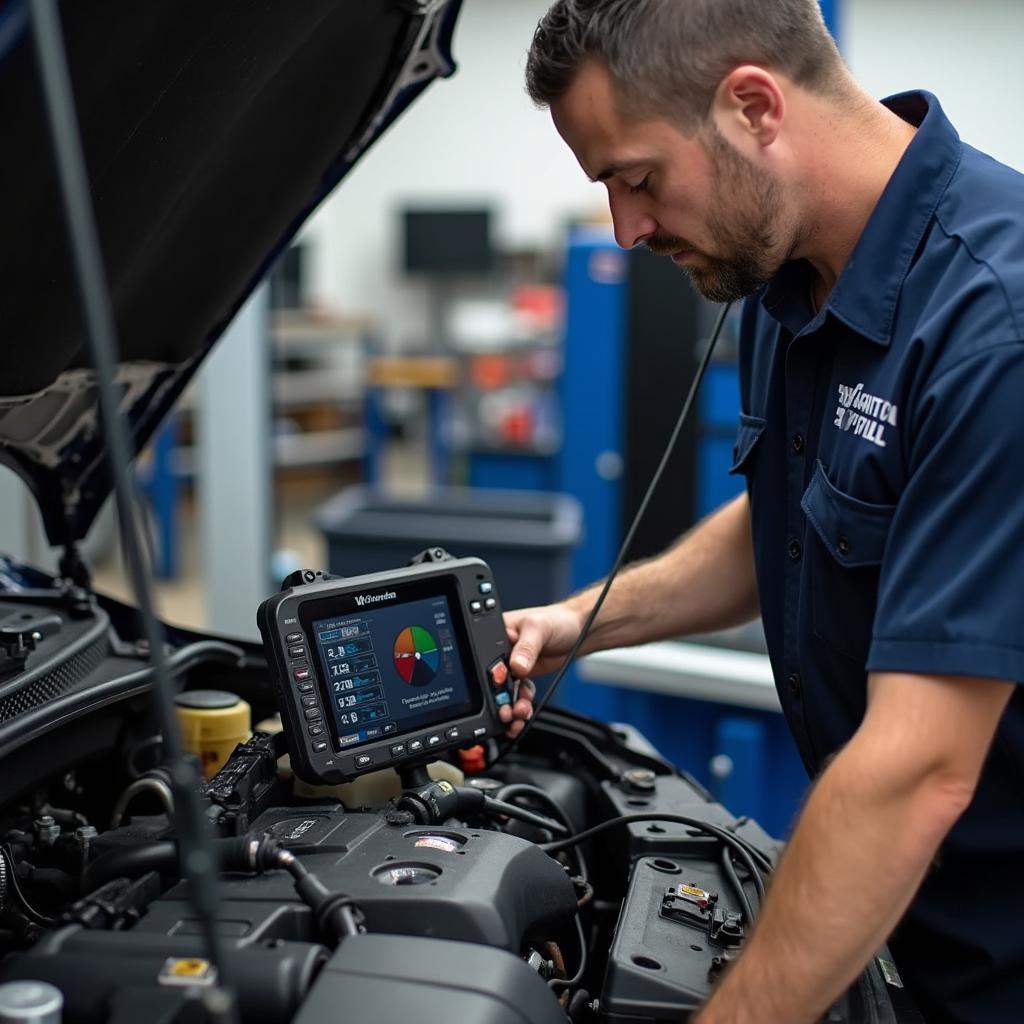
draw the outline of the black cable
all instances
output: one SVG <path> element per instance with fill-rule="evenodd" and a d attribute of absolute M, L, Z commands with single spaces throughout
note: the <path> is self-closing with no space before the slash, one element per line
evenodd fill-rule
<path fill-rule="evenodd" d="M 311 909 L 319 926 L 334 933 L 336 940 L 361 934 L 363 913 L 351 897 L 342 893 L 331 893 L 315 875 L 309 871 L 291 851 L 276 846 L 276 842 L 266 838 L 256 839 L 244 837 L 243 841 L 263 848 L 272 859 L 273 866 L 287 871 L 293 877 L 297 894 Z"/>
<path fill-rule="evenodd" d="M 733 849 L 750 874 L 760 897 L 763 899 L 765 891 L 763 878 L 752 856 L 744 844 L 734 834 L 707 822 L 681 815 L 666 813 L 643 813 L 620 816 L 610 819 L 568 838 L 539 845 L 550 855 L 590 839 L 611 828 L 623 825 L 648 821 L 684 824 L 703 833 L 717 838 L 727 846 Z"/>
<path fill-rule="evenodd" d="M 157 840 L 144 843 L 122 846 L 103 852 L 89 863 L 85 869 L 82 880 L 82 888 L 85 893 L 90 893 L 115 878 L 121 877 L 136 878 L 152 870 L 165 877 L 177 867 L 180 858 L 178 845 L 170 840 Z"/>
<path fill-rule="evenodd" d="M 56 0 L 31 0 L 31 23 L 46 112 L 54 150 L 79 290 L 87 329 L 85 333 L 94 366 L 102 428 L 109 450 L 109 470 L 113 481 L 122 542 L 153 665 L 155 707 L 171 769 L 182 852 L 182 870 L 189 880 L 188 891 L 211 960 L 225 989 L 230 988 L 222 942 L 214 925 L 217 902 L 216 865 L 204 829 L 199 793 L 199 776 L 194 764 L 184 758 L 170 688 L 163 637 L 153 611 L 149 582 L 132 493 L 131 461 L 124 423 L 119 413 L 116 386 L 116 332 L 93 209 Z M 235 1021 L 234 1000 L 229 998 L 222 1019 Z"/>
<path fill-rule="evenodd" d="M 578 910 L 590 903 L 593 899 L 595 894 L 595 890 L 592 884 L 583 877 L 577 877 L 572 879 L 574 887 L 583 889 L 577 900 L 577 906 Z M 578 887 L 576 883 L 581 883 Z"/>
<path fill-rule="evenodd" d="M 732 303 L 727 303 L 722 308 L 676 423 L 660 461 L 629 528 L 611 569 L 597 598 L 577 638 L 543 697 L 535 706 L 533 716 L 516 738 L 510 741 L 497 753 L 493 763 L 500 760 L 516 747 L 551 698 L 589 633 L 632 544 L 637 530 L 670 459 L 699 388 Z"/>
<path fill-rule="evenodd" d="M 755 919 L 752 907 L 733 863 L 730 847 L 722 845 L 722 868 L 726 878 L 737 898 L 744 916 L 745 922 L 748 926 L 752 925 Z"/>
<path fill-rule="evenodd" d="M 495 793 L 496 799 L 508 802 L 519 796 L 527 796 L 545 804 L 549 810 L 565 828 L 565 834 L 572 834 L 574 826 L 565 810 L 547 793 L 539 787 L 526 783 L 514 783 L 505 785 Z M 581 851 L 578 847 L 574 849 L 579 875 L 586 881 L 589 877 L 586 862 Z"/>
<path fill-rule="evenodd" d="M 761 866 L 764 872 L 771 873 L 775 868 L 775 864 L 766 854 L 747 839 L 741 836 L 734 831 L 735 825 L 726 829 L 733 838 L 742 845 Z"/>
<path fill-rule="evenodd" d="M 551 720 L 546 720 L 542 723 L 538 723 L 538 727 L 547 733 L 570 740 L 582 747 L 604 773 L 605 780 L 619 783 L 622 777 L 622 770 L 610 759 L 603 754 L 591 740 L 568 727 L 563 728 L 552 724 Z M 513 748 L 509 748 L 497 756 L 494 763 Z M 535 714 L 528 725 L 537 720 Z"/>
<path fill-rule="evenodd" d="M 585 972 L 587 961 L 587 943 L 581 920 L 577 913 L 575 920 L 580 948 L 580 961 L 576 972 L 572 978 L 566 979 L 552 979 L 547 983 L 552 989 L 563 988 L 573 988 L 581 982 Z"/>
<path fill-rule="evenodd" d="M 571 834 L 572 828 L 516 805 L 487 796 L 484 801 L 483 808 L 486 813 L 503 815 L 510 818 L 519 820 L 558 835 L 566 836 Z"/>
<path fill-rule="evenodd" d="M 58 924 L 57 920 L 42 914 L 32 907 L 20 886 L 16 872 L 15 860 L 10 849 L 5 844 L 0 850 L 0 856 L 3 856 L 7 863 L 8 875 L 7 879 L 20 904 L 20 908 L 33 923 L 42 927 L 54 927 Z"/>

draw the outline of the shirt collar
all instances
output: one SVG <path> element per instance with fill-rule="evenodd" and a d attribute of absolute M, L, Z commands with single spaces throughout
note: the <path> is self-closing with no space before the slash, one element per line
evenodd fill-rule
<path fill-rule="evenodd" d="M 864 337 L 882 346 L 890 345 L 893 323 L 901 288 L 924 234 L 957 166 L 962 152 L 959 135 L 946 117 L 936 97 L 924 90 L 895 95 L 882 101 L 890 110 L 919 128 L 885 188 L 817 320 L 830 314 Z M 807 324 L 810 310 L 808 265 L 802 259 L 784 265 L 766 287 L 762 301 L 767 312 L 795 334 Z"/>

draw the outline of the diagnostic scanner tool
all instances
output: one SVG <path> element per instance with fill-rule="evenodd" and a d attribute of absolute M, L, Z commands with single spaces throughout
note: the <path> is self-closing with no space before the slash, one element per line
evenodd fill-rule
<path fill-rule="evenodd" d="M 430 761 L 447 749 L 470 746 L 505 732 L 497 710 L 515 700 L 515 685 L 508 668 L 509 648 L 492 573 L 482 559 L 455 559 L 435 547 L 417 558 L 426 561 L 397 570 L 341 579 L 306 569 L 287 578 L 284 590 L 261 603 L 256 617 L 275 684 L 293 768 L 305 782 L 338 784 L 383 767 L 401 768 Z"/>

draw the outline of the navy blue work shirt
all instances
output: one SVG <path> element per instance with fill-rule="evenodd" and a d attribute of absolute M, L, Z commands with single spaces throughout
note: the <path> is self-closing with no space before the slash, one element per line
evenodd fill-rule
<path fill-rule="evenodd" d="M 740 346 L 742 413 L 733 469 L 747 479 L 761 611 L 782 706 L 808 771 L 814 775 L 855 732 L 865 712 L 867 672 L 884 670 L 1024 681 L 1024 177 L 963 143 L 933 96 L 915 91 L 884 101 L 898 115 L 918 128 L 822 310 L 812 310 L 810 264 L 794 260 L 744 306 Z M 974 800 L 945 841 L 891 946 L 904 977 L 929 1020 L 1001 1024 L 1024 1020 L 1024 690 L 1016 689 L 1002 720 Z"/>

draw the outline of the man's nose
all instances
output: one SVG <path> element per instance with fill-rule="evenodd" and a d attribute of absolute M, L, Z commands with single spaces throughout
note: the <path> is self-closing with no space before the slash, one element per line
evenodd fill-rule
<path fill-rule="evenodd" d="M 620 199 L 609 199 L 616 243 L 623 249 L 631 249 L 656 233 L 658 225 L 654 218 L 633 203 Z"/>

